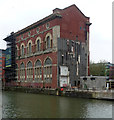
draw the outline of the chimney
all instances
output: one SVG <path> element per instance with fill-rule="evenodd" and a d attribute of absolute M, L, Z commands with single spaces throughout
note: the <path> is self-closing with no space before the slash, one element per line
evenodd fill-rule
<path fill-rule="evenodd" d="M 59 13 L 63 10 L 58 8 L 57 8 L 56 7 L 53 11 L 54 14 Z"/>

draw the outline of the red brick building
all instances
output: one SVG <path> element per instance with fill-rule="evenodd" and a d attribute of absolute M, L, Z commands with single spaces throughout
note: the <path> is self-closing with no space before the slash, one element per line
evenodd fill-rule
<path fill-rule="evenodd" d="M 84 58 L 87 61 L 83 61 L 81 54 L 77 57 L 77 62 L 75 62 L 77 67 L 73 69 L 77 69 L 76 70 L 74 74 L 80 75 L 76 72 L 82 67 L 79 68 L 80 61 L 82 60 L 83 64 L 82 65 L 85 70 L 84 76 L 89 74 L 89 27 L 91 24 L 89 21 L 89 17 L 87 17 L 80 11 L 76 5 L 72 5 L 68 7 L 64 9 L 60 9 L 58 8 L 54 9 L 52 14 L 25 28 L 15 33 L 14 34 L 16 40 L 15 41 L 15 58 L 16 68 L 15 66 L 16 74 L 16 79 L 17 79 L 15 83 L 18 85 L 27 86 L 47 87 L 52 88 L 56 88 L 60 86 L 60 82 L 59 76 L 60 68 L 58 60 L 60 57 L 58 50 L 59 44 L 57 43 L 63 39 L 67 41 L 72 40 L 72 44 L 78 44 L 80 47 L 81 45 L 80 50 L 84 50 L 85 54 L 84 53 Z M 75 49 L 74 51 L 73 45 L 69 45 L 72 52 L 72 53 L 76 51 Z M 62 53 L 61 56 L 61 62 L 63 58 L 64 60 L 64 53 Z M 66 66 L 66 64 L 61 64 L 61 66 Z M 71 86 L 74 86 L 73 82 L 72 84 L 71 82 Z M 3 40 L 8 41 L 6 37 L 5 39 Z M 70 73 L 72 72 L 68 70 Z M 80 73 L 82 73 L 81 70 Z M 67 60 L 67 55 L 66 58 Z"/>

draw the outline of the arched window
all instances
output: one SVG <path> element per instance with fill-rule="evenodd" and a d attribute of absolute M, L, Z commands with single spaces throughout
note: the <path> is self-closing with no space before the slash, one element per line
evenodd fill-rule
<path fill-rule="evenodd" d="M 18 81 L 18 67 L 17 63 L 15 68 L 16 72 L 16 78 Z"/>
<path fill-rule="evenodd" d="M 48 48 L 52 47 L 50 45 L 51 40 L 50 42 L 50 37 L 48 36 L 46 40 L 46 47 Z"/>
<path fill-rule="evenodd" d="M 41 38 L 39 37 L 38 36 L 35 43 L 36 45 L 36 52 L 39 52 L 41 49 Z"/>
<path fill-rule="evenodd" d="M 26 80 L 25 79 L 25 68 L 24 63 L 21 63 L 20 68 L 20 81 Z"/>
<path fill-rule="evenodd" d="M 24 53 L 24 45 L 22 45 L 21 50 L 21 54 L 23 57 Z"/>
<path fill-rule="evenodd" d="M 21 50 L 21 56 L 24 56 L 24 50 L 25 46 L 24 43 L 22 43 L 20 48 Z"/>
<path fill-rule="evenodd" d="M 42 78 L 42 73 L 41 64 L 40 60 L 37 60 L 35 63 L 35 81 L 37 82 L 41 82 Z"/>
<path fill-rule="evenodd" d="M 32 42 L 33 41 L 29 40 L 27 46 L 27 54 L 30 55 L 31 55 L 32 51 Z"/>
<path fill-rule="evenodd" d="M 29 43 L 29 53 L 30 55 L 32 50 L 31 47 L 31 43 Z"/>
<path fill-rule="evenodd" d="M 40 40 L 37 40 L 37 51 L 40 51 Z"/>
<path fill-rule="evenodd" d="M 45 39 L 45 48 L 47 49 L 52 47 L 52 38 L 51 33 L 47 33 Z"/>
<path fill-rule="evenodd" d="M 52 62 L 50 58 L 47 58 L 44 63 L 44 76 L 45 82 L 51 82 L 52 80 Z"/>
<path fill-rule="evenodd" d="M 33 71 L 32 62 L 30 60 L 27 65 L 27 79 L 29 82 L 33 80 Z"/>

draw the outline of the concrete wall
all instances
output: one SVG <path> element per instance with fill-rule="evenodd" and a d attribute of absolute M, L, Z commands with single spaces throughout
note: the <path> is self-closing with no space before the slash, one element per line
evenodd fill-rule
<path fill-rule="evenodd" d="M 87 85 L 87 89 L 92 89 L 101 90 L 106 88 L 106 77 L 104 76 L 85 76 L 87 77 L 81 76 L 80 79 L 81 87 L 84 89 L 86 89 L 86 85 Z M 84 78 L 86 79 L 88 80 L 84 80 Z M 92 80 L 93 79 L 95 80 Z"/>

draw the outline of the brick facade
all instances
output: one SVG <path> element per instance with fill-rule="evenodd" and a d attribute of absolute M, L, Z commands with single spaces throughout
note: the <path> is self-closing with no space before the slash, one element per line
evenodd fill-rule
<path fill-rule="evenodd" d="M 54 9 L 52 14 L 33 24 L 15 33 L 14 34 L 16 38 L 15 45 L 16 43 L 16 48 L 15 52 L 16 58 L 15 64 L 16 63 L 17 78 L 16 83 L 18 85 L 27 86 L 48 87 L 55 88 L 59 87 L 58 83 L 59 79 L 58 74 L 59 65 L 58 60 L 60 56 L 58 56 L 58 41 L 62 39 L 68 40 L 72 40 L 77 41 L 84 44 L 85 54 L 83 60 L 86 56 L 86 61 L 81 60 L 83 64 L 84 61 L 85 63 L 86 73 L 83 74 L 87 75 L 88 74 L 89 62 L 88 64 L 89 58 L 89 25 L 90 25 L 89 21 L 89 17 L 87 17 L 78 9 L 76 5 L 72 5 L 64 9 L 60 9 L 58 8 Z M 38 68 L 36 68 L 35 64 L 37 60 L 40 61 L 39 64 Z M 39 81 L 39 82 L 34 80 L 38 77 Z M 46 61 L 47 59 L 47 63 L 45 63 Z M 30 80 L 29 78 L 30 75 Z"/>

